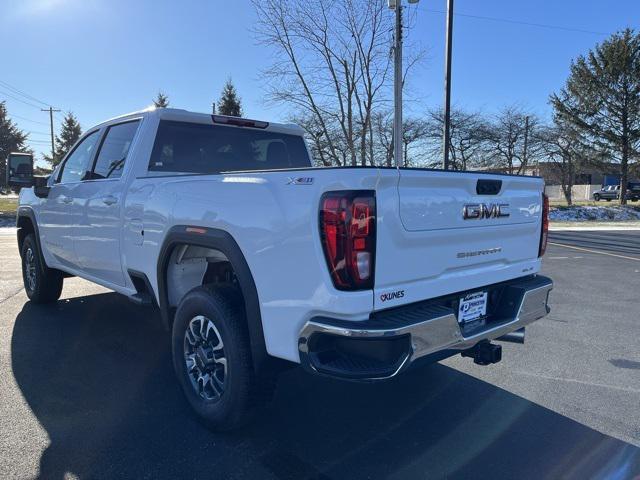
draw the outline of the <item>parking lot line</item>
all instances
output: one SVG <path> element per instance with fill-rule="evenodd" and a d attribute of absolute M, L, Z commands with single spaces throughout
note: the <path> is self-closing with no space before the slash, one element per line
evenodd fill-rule
<path fill-rule="evenodd" d="M 552 242 L 549 242 L 549 245 L 559 246 L 572 249 L 581 251 L 609 256 L 625 259 L 629 260 L 640 261 L 640 258 L 616 254 L 602 251 L 598 250 L 589 249 L 581 247 Z"/>
<path fill-rule="evenodd" d="M 513 372 L 521 375 L 539 378 L 547 380 L 565 382 L 569 383 L 573 383 L 592 386 L 600 388 L 611 389 L 625 392 L 634 393 L 640 393 L 640 390 L 633 388 L 628 387 L 624 387 L 602 383 L 588 381 L 558 376 L 554 376 L 522 371 Z"/>

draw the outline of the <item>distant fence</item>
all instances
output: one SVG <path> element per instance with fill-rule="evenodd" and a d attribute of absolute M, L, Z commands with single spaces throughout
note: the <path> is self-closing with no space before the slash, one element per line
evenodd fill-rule
<path fill-rule="evenodd" d="M 593 200 L 593 193 L 601 189 L 601 185 L 574 185 L 572 189 L 572 199 L 576 201 Z M 564 194 L 560 185 L 551 185 L 545 187 L 545 192 L 550 199 L 551 200 L 565 200 Z"/>

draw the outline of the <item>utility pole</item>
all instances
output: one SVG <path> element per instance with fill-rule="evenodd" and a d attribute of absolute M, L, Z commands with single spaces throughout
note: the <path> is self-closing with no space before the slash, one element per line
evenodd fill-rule
<path fill-rule="evenodd" d="M 215 101 L 211 103 L 212 110 L 212 114 L 215 115 L 216 113 L 216 106 Z"/>
<path fill-rule="evenodd" d="M 445 52 L 445 100 L 444 123 L 443 148 L 444 148 L 444 160 L 443 169 L 449 170 L 450 131 L 451 99 L 451 66 L 452 60 L 453 22 L 454 0 L 448 0 L 446 21 L 447 21 L 446 41 Z"/>
<path fill-rule="evenodd" d="M 55 162 L 55 149 L 54 136 L 53 117 L 53 113 L 56 112 L 60 112 L 60 110 L 58 109 L 53 109 L 51 106 L 47 109 L 42 109 L 40 110 L 45 112 L 47 111 L 49 112 L 50 120 L 50 124 L 51 146 L 51 156 L 52 162 Z"/>
<path fill-rule="evenodd" d="M 395 7 L 394 61 L 394 130 L 393 134 L 394 154 L 396 168 L 403 167 L 402 146 L 403 132 L 402 91 L 403 87 L 402 54 L 403 44 L 402 33 L 402 9 L 401 0 L 397 0 Z"/>
<path fill-rule="evenodd" d="M 403 155 L 403 114 L 402 110 L 403 70 L 402 64 L 403 48 L 403 41 L 402 0 L 388 0 L 388 4 L 389 8 L 395 11 L 394 54 L 394 114 L 393 137 L 394 156 L 397 169 L 404 166 Z M 420 0 L 406 0 L 410 4 L 417 4 Z"/>
<path fill-rule="evenodd" d="M 528 161 L 527 157 L 528 153 L 528 149 L 529 127 L 529 119 L 531 118 L 527 115 L 525 118 L 525 130 L 524 135 L 523 156 L 521 168 L 521 174 L 526 174 L 526 170 Z"/>

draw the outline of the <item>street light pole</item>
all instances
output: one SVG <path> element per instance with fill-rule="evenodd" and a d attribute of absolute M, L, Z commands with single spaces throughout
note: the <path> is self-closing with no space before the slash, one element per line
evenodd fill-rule
<path fill-rule="evenodd" d="M 393 134 L 394 156 L 396 168 L 403 167 L 402 148 L 403 126 L 402 127 L 403 119 L 402 104 L 403 100 L 402 95 L 403 84 L 402 59 L 403 40 L 402 39 L 402 9 L 401 0 L 397 0 L 395 7 L 394 63 L 394 129 Z"/>
<path fill-rule="evenodd" d="M 451 75 L 453 22 L 454 0 L 448 0 L 446 21 L 447 21 L 446 41 L 445 52 L 445 95 L 444 118 L 444 131 L 443 140 L 444 160 L 443 168 L 447 171 L 450 167 L 449 163 L 450 137 L 451 94 Z"/>

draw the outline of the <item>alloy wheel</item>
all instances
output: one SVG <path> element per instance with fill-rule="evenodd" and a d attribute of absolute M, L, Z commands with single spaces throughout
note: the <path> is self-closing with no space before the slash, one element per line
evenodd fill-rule
<path fill-rule="evenodd" d="M 191 319 L 184 335 L 184 356 L 187 373 L 195 392 L 202 398 L 209 401 L 218 400 L 224 392 L 227 376 L 227 364 L 222 337 L 213 322 L 205 316 L 199 315 Z"/>
<path fill-rule="evenodd" d="M 27 282 L 27 285 L 30 291 L 34 291 L 36 288 L 36 275 L 37 275 L 35 258 L 34 253 L 30 246 L 25 253 L 25 274 Z"/>

